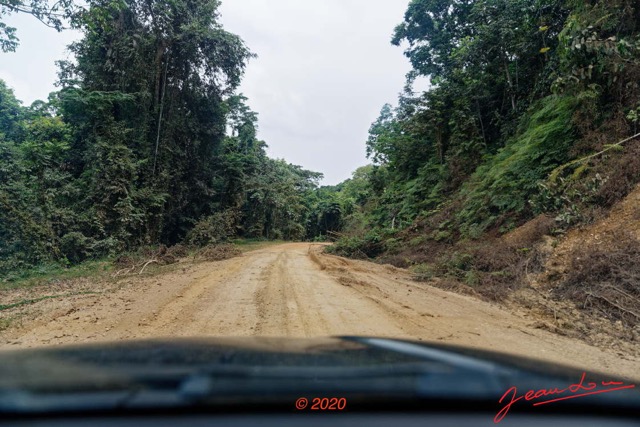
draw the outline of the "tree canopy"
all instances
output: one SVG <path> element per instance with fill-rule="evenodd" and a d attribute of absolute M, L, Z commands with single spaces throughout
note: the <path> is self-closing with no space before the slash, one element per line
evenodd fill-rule
<path fill-rule="evenodd" d="M 236 91 L 251 53 L 239 37 L 224 30 L 218 20 L 219 0 L 177 0 L 169 2 L 150 0 L 90 0 L 84 9 L 75 11 L 71 22 L 84 36 L 70 46 L 74 59 L 60 62 L 59 81 L 61 89 L 45 100 L 24 108 L 4 83 L 0 84 L 0 154 L 3 158 L 0 185 L 0 270 L 4 271 L 49 261 L 76 262 L 149 244 L 212 243 L 236 236 L 295 239 L 304 238 L 309 207 L 305 201 L 323 175 L 266 156 L 266 143 L 257 139 L 258 115 L 247 106 L 247 99 Z M 67 3 L 46 10 L 46 2 L 7 2 L 7 11 L 25 11 L 43 19 Z"/>
<path fill-rule="evenodd" d="M 486 231 L 504 232 L 542 212 L 577 222 L 579 207 L 610 197 L 597 194 L 618 185 L 617 198 L 639 179 L 629 177 L 634 173 L 614 163 L 604 166 L 608 158 L 591 156 L 592 164 L 574 163 L 578 156 L 598 151 L 637 132 L 639 96 L 638 85 L 640 34 L 638 27 L 640 9 L 634 1 L 488 0 L 412 0 L 391 38 L 392 44 L 402 47 L 411 64 L 407 87 L 395 106 L 383 105 L 379 118 L 370 127 L 366 148 L 374 167 L 368 177 L 368 199 L 357 206 L 358 225 L 355 230 L 379 236 L 415 229 L 416 224 L 429 224 L 426 233 L 439 241 L 445 238 L 452 242 L 483 236 Z M 419 76 L 430 81 L 428 90 L 414 94 L 411 83 Z M 614 161 L 631 163 L 632 151 Z"/>

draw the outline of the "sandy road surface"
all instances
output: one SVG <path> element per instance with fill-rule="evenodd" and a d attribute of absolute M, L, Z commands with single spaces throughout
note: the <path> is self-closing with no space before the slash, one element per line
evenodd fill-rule
<path fill-rule="evenodd" d="M 638 377 L 640 358 L 590 346 L 581 341 L 561 336 L 533 327 L 534 319 L 526 314 L 515 314 L 495 305 L 412 281 L 406 272 L 396 268 L 322 254 L 320 244 L 290 243 L 260 249 L 226 261 L 189 265 L 173 273 L 147 278 L 101 295 L 83 295 L 65 299 L 48 301 L 48 314 L 15 330 L 7 331 L 0 339 L 0 349 L 71 343 L 155 337 L 188 336 L 286 336 L 369 335 L 429 340 L 490 349 L 559 362 L 590 370 L 603 371 L 617 376 Z"/>

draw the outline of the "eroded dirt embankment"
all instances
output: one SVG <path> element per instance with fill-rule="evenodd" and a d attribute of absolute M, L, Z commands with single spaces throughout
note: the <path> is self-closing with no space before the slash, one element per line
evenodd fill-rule
<path fill-rule="evenodd" d="M 362 261 L 349 260 L 321 253 L 322 245 L 303 243 L 287 243 L 253 251 L 229 260 L 192 265 L 188 263 L 171 273 L 121 282 L 120 286 L 104 293 L 78 295 L 39 302 L 38 317 L 32 320 L 23 319 L 22 326 L 5 330 L 0 337 L 0 349 L 141 338 L 187 336 L 285 336 L 300 337 L 338 335 L 370 335 L 435 341 L 489 349 L 553 361 L 621 376 L 636 377 L 640 361 L 638 349 L 625 353 L 590 346 L 579 340 L 561 336 L 535 327 L 535 315 L 522 311 L 515 313 L 499 306 L 416 282 L 403 270 Z"/>

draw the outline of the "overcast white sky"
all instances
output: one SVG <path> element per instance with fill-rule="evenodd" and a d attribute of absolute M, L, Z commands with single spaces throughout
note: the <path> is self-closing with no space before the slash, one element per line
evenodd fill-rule
<path fill-rule="evenodd" d="M 385 102 L 395 103 L 410 67 L 400 48 L 390 45 L 390 39 L 394 27 L 401 22 L 409 0 L 223 0 L 221 11 L 222 22 L 226 29 L 241 36 L 258 58 L 250 61 L 240 91 L 248 97 L 251 108 L 259 113 L 259 138 L 268 142 L 268 154 L 325 174 L 324 184 L 335 184 L 349 177 L 356 168 L 368 163 L 365 154 L 365 143 L 369 128 Z M 16 53 L 0 53 L 0 75 L 15 92 L 18 98 L 29 104 L 36 99 L 46 99 L 49 92 L 55 90 L 56 71 L 55 60 L 66 58 L 65 46 L 78 36 L 71 32 L 58 33 L 45 27 L 31 17 L 14 15 L 6 21 L 18 28 L 20 45 Z"/>

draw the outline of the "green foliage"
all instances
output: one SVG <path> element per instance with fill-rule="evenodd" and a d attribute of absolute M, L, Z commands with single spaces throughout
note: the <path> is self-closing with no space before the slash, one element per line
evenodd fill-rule
<path fill-rule="evenodd" d="M 91 239 L 79 232 L 72 232 L 64 235 L 60 240 L 60 249 L 63 256 L 70 262 L 74 264 L 80 263 L 89 257 L 91 244 L 93 243 Z"/>
<path fill-rule="evenodd" d="M 190 244 L 205 245 L 239 236 L 265 238 L 304 239 L 311 206 L 309 199 L 322 175 L 266 156 L 264 142 L 257 139 L 257 114 L 249 109 L 245 97 L 235 93 L 251 53 L 240 38 L 224 30 L 218 21 L 219 0 L 128 1 L 90 0 L 83 9 L 70 9 L 72 5 L 64 0 L 48 10 L 46 1 L 0 3 L 0 15 L 21 10 L 60 27 L 63 13 L 84 36 L 69 47 L 74 60 L 60 62 L 60 92 L 51 95 L 48 102 L 38 101 L 26 109 L 0 81 L 0 273 L 4 274 L 51 263 L 67 266 L 95 258 L 154 244 L 172 245 L 186 239 Z"/>
<path fill-rule="evenodd" d="M 0 272 L 4 272 L 49 259 L 51 255 L 56 253 L 54 234 L 43 206 L 47 201 L 42 190 L 42 180 L 36 179 L 29 173 L 33 162 L 28 156 L 25 160 L 25 150 L 15 142 L 6 140 L 0 132 L 0 156 L 2 160 L 0 171 Z M 5 129 L 23 127 L 23 123 L 19 120 L 21 115 L 15 115 L 13 124 L 5 121 Z M 42 178 L 47 168 L 39 168 Z"/>
<path fill-rule="evenodd" d="M 232 210 L 228 210 L 223 212 L 219 212 L 198 221 L 193 228 L 188 234 L 185 240 L 189 244 L 202 247 L 210 244 L 214 244 L 228 241 L 230 237 L 235 236 L 235 226 L 237 222 L 238 213 Z"/>
<path fill-rule="evenodd" d="M 575 136 L 570 124 L 576 105 L 574 98 L 550 96 L 533 106 L 529 116 L 524 118 L 520 133 L 505 147 L 479 167 L 461 191 L 464 202 L 464 208 L 458 215 L 464 233 L 477 235 L 477 231 L 482 231 L 493 224 L 506 214 L 518 216 L 526 215 L 530 208 L 529 201 L 539 190 L 538 183 L 542 180 L 557 166 L 567 160 L 568 153 Z"/>
<path fill-rule="evenodd" d="M 4 140 L 14 140 L 19 135 L 22 116 L 23 116 L 24 112 L 20 102 L 16 99 L 12 89 L 8 88 L 4 81 L 0 80 L 0 134 Z"/>
<path fill-rule="evenodd" d="M 438 276 L 436 272 L 431 264 L 426 264 L 423 263 L 412 266 L 410 269 L 413 279 L 419 281 L 428 281 Z"/>
<path fill-rule="evenodd" d="M 1 20 L 4 16 L 16 13 L 22 13 L 31 15 L 45 25 L 59 31 L 63 29 L 63 21 L 70 18 L 80 10 L 73 0 L 59 0 L 52 2 L 45 0 L 5 0 L 0 2 L 0 50 L 4 52 L 11 52 L 16 50 L 19 41 L 16 28 L 9 26 Z"/>
<path fill-rule="evenodd" d="M 558 65 L 553 60 L 567 10 L 563 4 L 554 0 L 524 1 L 482 0 L 473 2 L 413 0 L 407 9 L 404 22 L 397 27 L 392 42 L 397 45 L 404 41 L 409 44 L 405 52 L 414 68 L 408 77 L 408 84 L 419 75 L 428 77 L 432 84 L 431 89 L 420 95 L 413 94 L 409 87 L 395 110 L 385 104 L 378 120 L 372 124 L 366 152 L 385 174 L 374 196 L 376 203 L 369 203 L 368 224 L 375 227 L 406 227 L 419 217 L 436 211 L 468 181 L 483 180 L 477 175 L 490 174 L 476 171 L 480 167 L 490 168 L 486 159 L 508 157 L 513 153 L 501 151 L 508 147 L 515 148 L 512 139 L 523 132 L 522 123 L 531 104 L 550 93 L 549 81 Z M 518 209 L 520 201 L 512 199 L 510 175 L 528 174 L 516 158 L 503 160 L 514 164 L 497 166 L 506 168 L 494 186 L 496 197 L 502 186 L 508 190 L 503 200 L 495 200 L 497 211 L 487 216 L 496 216 L 509 209 Z M 519 182 L 535 181 L 534 177 L 523 177 Z M 521 136 L 536 139 L 536 134 Z M 529 163 L 537 161 L 532 153 Z M 478 204 L 470 209 L 487 207 Z M 485 181 L 480 187 L 492 185 Z M 475 196 L 473 202 L 482 202 Z"/>
<path fill-rule="evenodd" d="M 631 0 L 612 0 L 614 1 L 572 2 L 573 8 L 559 37 L 560 47 L 561 72 L 554 85 L 556 90 L 580 91 L 593 84 L 609 90 L 618 97 L 635 99 L 640 89 L 636 77 L 640 69 L 640 37 L 637 30 L 637 4 Z M 622 96 L 621 90 L 627 92 Z"/>
<path fill-rule="evenodd" d="M 472 272 L 474 258 L 471 254 L 463 252 L 454 252 L 447 255 L 440 260 L 436 268 L 439 274 L 447 277 L 451 277 L 463 280 Z"/>
<path fill-rule="evenodd" d="M 112 263 L 104 259 L 99 260 L 89 260 L 81 264 L 74 266 L 63 266 L 59 263 L 43 263 L 35 267 L 21 269 L 12 271 L 6 274 L 0 282 L 0 290 L 5 289 L 25 288 L 49 285 L 53 283 L 69 280 L 81 277 L 89 277 L 100 276 L 111 273 Z"/>
<path fill-rule="evenodd" d="M 382 242 L 382 237 L 377 231 L 371 231 L 363 236 L 346 236 L 341 238 L 333 245 L 327 248 L 328 252 L 342 256 L 363 259 L 374 258 L 382 253 L 384 249 Z"/>
<path fill-rule="evenodd" d="M 446 283 L 464 283 L 476 293 L 496 301 L 525 283 L 524 272 L 541 268 L 541 255 L 534 246 L 545 235 L 562 232 L 589 219 L 625 196 L 638 182 L 640 163 L 636 141 L 640 113 L 640 37 L 637 2 L 631 0 L 595 1 L 523 0 L 412 0 L 391 42 L 403 46 L 413 68 L 407 77 L 407 86 L 395 108 L 385 104 L 369 131 L 367 154 L 373 163 L 360 189 L 367 199 L 356 201 L 353 212 L 343 222 L 342 236 L 331 250 L 346 256 L 368 257 L 383 250 L 382 258 L 413 265 L 414 278 L 425 281 L 438 276 Z M 526 221 L 526 228 L 514 234 L 528 241 L 514 246 L 494 236 L 512 230 Z M 412 92 L 416 77 L 427 77 L 431 86 L 423 93 Z"/>
<path fill-rule="evenodd" d="M 307 202 L 309 205 L 309 213 L 307 221 L 306 231 L 308 238 L 313 238 L 317 236 L 325 236 L 329 233 L 334 233 L 341 230 L 347 211 L 351 208 L 347 205 L 352 201 L 341 198 L 342 194 L 334 188 L 321 187 L 309 196 Z"/>
<path fill-rule="evenodd" d="M 583 179 L 575 175 L 567 179 L 561 177 L 556 180 L 552 180 L 544 182 L 539 182 L 539 192 L 532 198 L 531 203 L 535 213 L 551 213 L 555 214 L 556 227 L 555 232 L 561 232 L 565 231 L 570 227 L 586 220 L 585 207 L 596 202 L 597 195 L 600 189 L 608 180 L 596 172 L 595 176 Z"/>
<path fill-rule="evenodd" d="M 382 192 L 377 190 L 380 202 L 377 212 L 371 212 L 377 226 L 387 226 L 393 221 L 406 225 L 423 213 L 435 210 L 471 176 L 486 157 L 491 156 L 507 144 L 517 131 L 521 116 L 536 98 L 549 93 L 549 87 L 542 86 L 553 72 L 556 65 L 548 58 L 539 54 L 542 48 L 547 56 L 555 50 L 567 11 L 563 4 L 554 0 L 526 1 L 485 0 L 472 2 L 413 0 L 407 9 L 404 22 L 397 27 L 392 42 L 397 45 L 404 41 L 409 44 L 405 52 L 414 68 L 409 77 L 409 83 L 418 75 L 430 77 L 432 88 L 418 97 L 409 91 L 400 98 L 399 106 L 395 110 L 385 104 L 378 119 L 371 127 L 366 151 L 375 163 L 386 169 Z"/>

